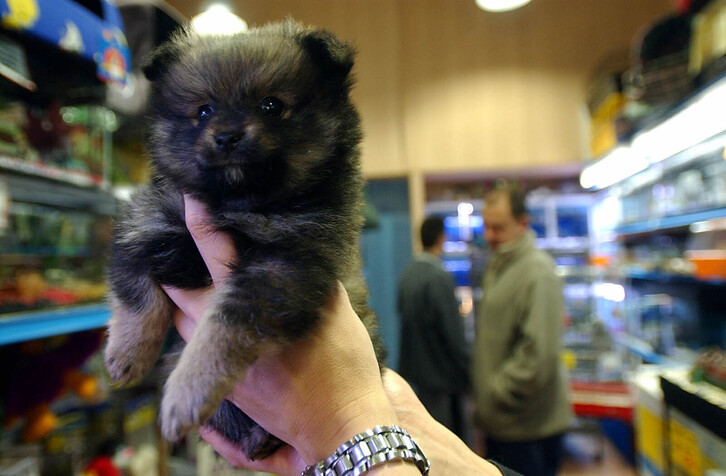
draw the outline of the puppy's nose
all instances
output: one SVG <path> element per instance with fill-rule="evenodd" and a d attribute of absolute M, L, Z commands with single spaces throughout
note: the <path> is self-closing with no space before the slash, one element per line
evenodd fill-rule
<path fill-rule="evenodd" d="M 230 152 L 237 146 L 239 142 L 244 136 L 243 132 L 237 131 L 225 131 L 220 133 L 215 136 L 215 142 L 218 149 L 226 152 Z"/>

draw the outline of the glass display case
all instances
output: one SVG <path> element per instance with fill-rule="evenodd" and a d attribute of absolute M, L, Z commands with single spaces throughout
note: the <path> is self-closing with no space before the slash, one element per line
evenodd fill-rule
<path fill-rule="evenodd" d="M 70 306 L 102 300 L 105 294 L 103 267 L 111 230 L 111 217 L 116 213 L 116 200 L 111 193 L 112 135 L 118 126 L 115 113 L 103 105 L 109 88 L 123 86 L 130 72 L 130 57 L 118 9 L 106 0 L 92 2 L 56 1 L 29 2 L 25 10 L 14 2 L 0 2 L 3 24 L 0 28 L 0 136 L 0 320 L 4 326 L 23 312 Z M 3 335 L 11 335 L 11 330 L 3 328 Z"/>
<path fill-rule="evenodd" d="M 3 196 L 0 200 L 0 256 L 0 314 L 76 304 L 102 299 L 105 294 L 103 270 L 106 248 L 111 232 L 111 216 L 115 211 L 114 200 L 108 192 L 109 181 L 111 134 L 116 126 L 114 112 L 100 106 L 78 105 L 66 106 L 50 103 L 43 107 L 15 101 L 0 102 L 0 127 L 6 134 L 0 134 L 0 179 Z"/>

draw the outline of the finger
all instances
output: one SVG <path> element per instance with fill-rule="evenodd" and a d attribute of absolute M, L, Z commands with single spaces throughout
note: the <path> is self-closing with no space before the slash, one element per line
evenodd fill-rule
<path fill-rule="evenodd" d="M 211 226 L 210 219 L 205 206 L 200 202 L 187 195 L 184 195 L 186 225 L 196 244 L 211 275 L 214 282 L 223 282 L 230 272 L 229 264 L 236 261 L 236 253 L 232 242 L 227 233 L 222 232 Z"/>
<path fill-rule="evenodd" d="M 216 431 L 208 427 L 200 427 L 199 432 L 201 437 L 212 446 L 212 448 L 234 466 L 246 468 L 258 471 L 263 471 L 283 475 L 300 475 L 305 468 L 305 465 L 291 446 L 286 445 L 276 451 L 273 455 L 261 460 L 250 460 L 238 446 L 232 443 Z"/>
<path fill-rule="evenodd" d="M 361 343 L 366 341 L 370 343 L 370 336 L 363 322 L 356 313 L 352 306 L 347 292 L 342 283 L 338 281 L 336 289 L 331 293 L 321 310 L 321 314 L 334 334 L 338 335 L 339 338 L 346 342 L 349 340 L 351 335 L 355 335 Z"/>
<path fill-rule="evenodd" d="M 340 281 L 337 280 L 336 287 L 328 297 L 325 303 L 321 309 L 322 315 L 339 317 L 340 316 L 349 319 L 354 315 L 356 320 L 359 320 L 352 307 L 346 289 Z"/>
<path fill-rule="evenodd" d="M 174 324 L 178 332 L 183 339 L 187 342 L 192 338 L 194 330 L 196 326 L 196 321 L 188 316 L 182 310 L 177 309 L 174 314 L 173 319 Z"/>
<path fill-rule="evenodd" d="M 165 285 L 162 285 L 163 290 L 182 312 L 192 319 L 197 320 L 203 315 L 206 309 L 210 306 L 212 297 L 211 288 L 187 290 Z"/>

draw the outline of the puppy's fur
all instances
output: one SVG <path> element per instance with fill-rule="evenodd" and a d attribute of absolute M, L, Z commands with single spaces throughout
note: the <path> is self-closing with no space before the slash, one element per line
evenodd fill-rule
<path fill-rule="evenodd" d="M 286 21 L 232 36 L 199 36 L 185 30 L 154 52 L 144 71 L 153 84 L 150 106 L 152 122 L 147 145 L 154 169 L 151 185 L 137 193 L 117 224 L 109 273 L 113 314 L 104 358 L 111 377 L 122 384 L 138 380 L 155 364 L 175 307 L 159 286 L 163 284 L 188 289 L 207 287 L 212 281 L 184 221 L 183 193 L 189 194 L 207 205 L 213 227 L 230 233 L 239 259 L 229 264 L 231 273 L 227 282 L 215 290 L 214 304 L 201 319 L 165 386 L 160 415 L 163 435 L 174 442 L 193 427 L 208 422 L 241 447 L 250 458 L 261 458 L 273 452 L 282 443 L 268 434 L 223 398 L 259 354 L 294 343 L 314 330 L 319 320 L 319 310 L 340 280 L 344 283 L 355 309 L 370 330 L 382 359 L 372 312 L 366 306 L 367 292 L 359 269 L 358 240 L 362 225 L 362 179 L 359 168 L 360 119 L 349 98 L 354 51 L 329 33 Z"/>

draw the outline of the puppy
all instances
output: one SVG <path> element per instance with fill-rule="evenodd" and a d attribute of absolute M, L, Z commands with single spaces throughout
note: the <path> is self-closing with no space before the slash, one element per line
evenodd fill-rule
<path fill-rule="evenodd" d="M 112 314 L 104 358 L 111 377 L 122 385 L 140 379 L 156 362 L 175 307 L 160 286 L 169 285 L 188 290 L 210 286 L 210 275 L 185 225 L 183 194 L 188 194 L 207 205 L 212 226 L 231 235 L 237 254 L 228 281 L 215 289 L 214 305 L 199 321 L 193 338 L 188 342 L 165 385 L 160 411 L 162 435 L 174 442 L 195 426 L 206 423 L 215 426 L 229 439 L 239 444 L 249 458 L 263 458 L 282 444 L 224 399 L 247 367 L 263 353 L 289 345 L 316 330 L 320 308 L 340 280 L 345 286 L 356 311 L 370 330 L 381 361 L 383 357 L 360 268 L 358 241 L 362 226 L 362 177 L 359 166 L 360 119 L 349 97 L 354 50 L 328 32 L 285 21 L 231 36 L 200 36 L 185 30 L 153 52 L 143 71 L 153 84 L 150 102 L 151 125 L 146 147 L 153 166 L 152 183 L 136 194 L 116 224 L 109 272 Z"/>

